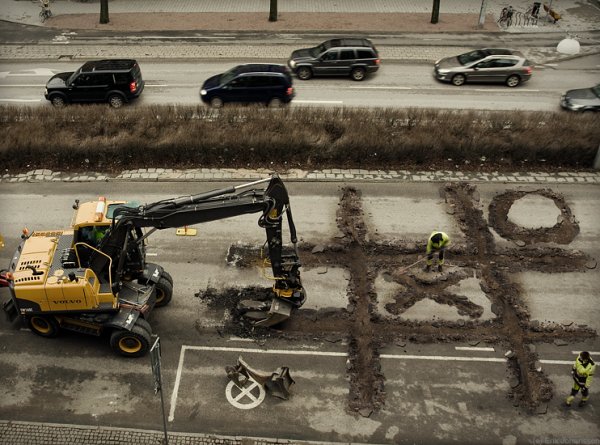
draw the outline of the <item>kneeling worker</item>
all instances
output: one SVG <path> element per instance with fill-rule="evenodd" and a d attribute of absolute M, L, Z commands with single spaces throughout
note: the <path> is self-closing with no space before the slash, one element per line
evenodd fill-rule
<path fill-rule="evenodd" d="M 442 273 L 444 261 L 444 251 L 446 247 L 450 244 L 450 238 L 446 233 L 442 232 L 434 231 L 429 237 L 426 249 L 427 259 L 427 264 L 424 271 L 429 272 L 431 268 L 433 258 L 435 253 L 438 252 L 438 271 Z"/>

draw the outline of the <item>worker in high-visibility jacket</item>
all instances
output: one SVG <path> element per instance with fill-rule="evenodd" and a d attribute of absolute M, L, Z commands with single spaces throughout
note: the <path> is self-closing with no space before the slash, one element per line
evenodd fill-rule
<path fill-rule="evenodd" d="M 438 231 L 433 231 L 428 240 L 426 249 L 427 259 L 427 264 L 425 268 L 426 273 L 430 271 L 432 264 L 434 255 L 437 251 L 438 255 L 438 271 L 442 273 L 444 261 L 444 251 L 446 247 L 450 244 L 450 238 L 446 233 Z"/>
<path fill-rule="evenodd" d="M 591 385 L 596 366 L 590 355 L 586 350 L 580 353 L 572 367 L 573 387 L 572 385 L 571 395 L 566 398 L 566 406 L 571 406 L 572 403 L 580 389 L 581 390 L 582 398 L 579 404 L 580 407 L 585 405 L 587 403 L 589 396 L 589 387 Z"/>

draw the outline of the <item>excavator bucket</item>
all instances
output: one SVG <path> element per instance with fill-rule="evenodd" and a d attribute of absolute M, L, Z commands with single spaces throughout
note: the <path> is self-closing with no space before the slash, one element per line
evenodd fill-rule
<path fill-rule="evenodd" d="M 265 386 L 272 395 L 281 399 L 287 400 L 290 395 L 289 387 L 296 382 L 291 378 L 288 367 L 281 367 L 277 369 L 277 370 L 265 384 Z"/>
<path fill-rule="evenodd" d="M 295 383 L 290 375 L 288 367 L 281 367 L 272 373 L 267 373 L 251 368 L 240 355 L 236 367 L 228 366 L 225 368 L 228 378 L 232 381 L 240 388 L 244 388 L 246 384 L 250 379 L 255 381 L 262 386 L 271 394 L 276 397 L 287 400 L 290 394 L 290 386 Z"/>
<path fill-rule="evenodd" d="M 284 321 L 290 317 L 294 306 L 288 302 L 277 298 L 273 298 L 271 305 L 268 311 L 260 310 L 248 310 L 246 309 L 259 309 L 259 306 L 264 307 L 264 302 L 256 302 L 257 304 L 254 308 L 251 301 L 246 300 L 239 303 L 241 307 L 245 308 L 247 311 L 243 313 L 244 318 L 250 321 L 253 325 L 258 326 L 268 327 L 276 325 Z"/>

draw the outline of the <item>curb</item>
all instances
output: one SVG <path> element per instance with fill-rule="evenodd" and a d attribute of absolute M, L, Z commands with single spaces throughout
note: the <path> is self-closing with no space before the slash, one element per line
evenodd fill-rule
<path fill-rule="evenodd" d="M 90 172 L 69 173 L 40 169 L 15 175 L 5 174 L 0 177 L 0 184 L 11 184 L 53 182 L 77 183 L 84 182 L 155 182 L 159 183 L 178 182 L 203 182 L 256 180 L 277 173 L 286 181 L 335 182 L 447 182 L 485 182 L 523 184 L 600 184 L 600 172 L 587 171 L 583 172 L 488 172 L 484 173 L 453 171 L 419 171 L 397 170 L 337 169 L 328 169 L 307 171 L 293 170 L 278 173 L 272 170 L 220 169 L 196 169 L 184 170 L 150 168 L 144 169 L 128 170 L 112 175 L 106 173 Z"/>

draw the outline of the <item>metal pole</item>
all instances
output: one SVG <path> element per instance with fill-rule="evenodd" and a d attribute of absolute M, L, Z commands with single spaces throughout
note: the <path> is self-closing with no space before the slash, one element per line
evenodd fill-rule
<path fill-rule="evenodd" d="M 599 146 L 596 155 L 593 167 L 596 170 L 600 170 L 600 144 Z"/>
<path fill-rule="evenodd" d="M 161 407 L 163 420 L 164 440 L 164 445 L 168 445 L 167 423 L 166 414 L 165 416 L 164 398 L 162 389 L 161 366 L 161 359 L 160 338 L 156 336 L 156 340 L 150 350 L 150 355 L 152 367 L 152 371 L 154 378 L 154 384 L 155 394 L 160 391 Z"/>
<path fill-rule="evenodd" d="M 479 18 L 479 23 L 478 27 L 481 28 L 483 28 L 485 20 L 486 4 L 487 0 L 482 0 Z"/>
<path fill-rule="evenodd" d="M 164 445 L 168 445 L 167 423 L 165 412 L 164 400 L 162 388 L 162 383 L 161 381 L 160 393 L 162 412 L 163 421 L 164 439 Z"/>

